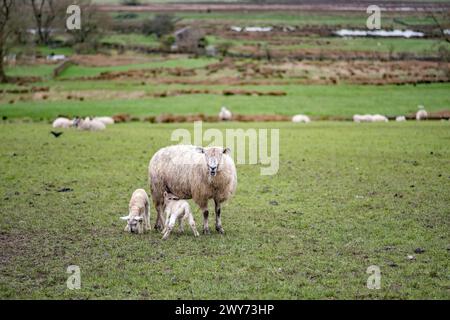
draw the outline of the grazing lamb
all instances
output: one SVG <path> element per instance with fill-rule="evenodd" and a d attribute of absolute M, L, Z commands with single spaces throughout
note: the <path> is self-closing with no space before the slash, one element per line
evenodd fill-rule
<path fill-rule="evenodd" d="M 292 118 L 292 122 L 297 123 L 307 123 L 311 122 L 310 118 L 308 116 L 299 114 L 300 115 L 294 115 Z"/>
<path fill-rule="evenodd" d="M 129 214 L 120 218 L 123 220 L 127 220 L 127 224 L 125 227 L 124 231 L 134 233 L 141 234 L 150 229 L 150 220 L 149 199 L 147 194 L 144 189 L 136 189 L 133 193 L 129 203 Z"/>
<path fill-rule="evenodd" d="M 205 148 L 188 145 L 175 145 L 167 147 L 161 149 L 154 154 L 149 164 L 149 179 L 152 198 L 157 212 L 157 217 L 155 225 L 155 229 L 162 229 L 163 224 L 162 217 L 162 210 L 164 202 L 164 192 L 167 191 L 175 195 L 181 199 L 193 199 L 203 212 L 203 233 L 209 234 L 208 217 L 209 213 L 208 208 L 208 200 L 213 199 L 215 204 L 216 224 L 216 230 L 220 233 L 225 233 L 221 223 L 221 204 L 231 197 L 235 192 L 237 184 L 237 175 L 235 165 L 233 160 L 229 155 L 231 149 L 220 147 L 211 147 Z"/>
<path fill-rule="evenodd" d="M 104 116 L 102 117 L 94 117 L 93 121 L 94 120 L 96 120 L 101 122 L 106 125 L 114 124 L 115 122 L 113 118 L 111 117 Z"/>
<path fill-rule="evenodd" d="M 219 120 L 224 121 L 228 121 L 232 119 L 232 114 L 230 110 L 228 110 L 224 105 L 221 109 L 221 111 L 219 113 Z"/>
<path fill-rule="evenodd" d="M 395 120 L 395 121 L 400 122 L 406 121 L 406 117 L 404 116 L 397 116 Z"/>
<path fill-rule="evenodd" d="M 74 126 L 78 128 L 79 130 L 83 130 L 96 131 L 103 130 L 106 128 L 105 124 L 100 121 L 96 120 L 92 120 L 88 117 L 84 118 L 86 119 L 82 119 L 78 118 L 74 120 Z"/>
<path fill-rule="evenodd" d="M 73 124 L 73 120 L 68 119 L 63 117 L 59 117 L 53 121 L 52 126 L 54 128 L 70 128 Z"/>
<path fill-rule="evenodd" d="M 177 221 L 179 222 L 179 227 L 181 232 L 185 231 L 183 225 L 187 219 L 195 237 L 199 236 L 196 226 L 189 204 L 186 200 L 181 200 L 176 196 L 170 193 L 164 192 L 164 202 L 165 224 L 163 231 L 163 240 L 167 239 L 172 231 L 174 226 Z"/>
<path fill-rule="evenodd" d="M 383 115 L 377 114 L 372 116 L 372 122 L 387 122 L 389 121 L 387 117 Z"/>
<path fill-rule="evenodd" d="M 416 114 L 416 120 L 418 120 L 418 121 L 427 119 L 428 115 L 427 111 L 423 108 L 425 107 L 420 105 L 418 106 L 419 110 Z"/>

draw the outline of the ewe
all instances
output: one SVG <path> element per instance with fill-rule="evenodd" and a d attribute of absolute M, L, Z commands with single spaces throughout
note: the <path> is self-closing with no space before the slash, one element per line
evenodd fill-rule
<path fill-rule="evenodd" d="M 416 114 L 416 120 L 418 120 L 418 121 L 427 119 L 428 115 L 427 111 L 424 108 L 424 106 L 420 105 L 418 106 L 419 110 Z"/>
<path fill-rule="evenodd" d="M 377 114 L 372 116 L 372 122 L 387 122 L 389 121 L 387 117 L 383 115 Z"/>
<path fill-rule="evenodd" d="M 221 109 L 221 111 L 219 113 L 219 120 L 224 121 L 228 121 L 232 119 L 232 114 L 230 110 L 228 110 L 224 105 Z"/>
<path fill-rule="evenodd" d="M 94 117 L 93 121 L 94 120 L 96 120 L 101 122 L 106 125 L 114 124 L 115 122 L 113 118 L 112 117 L 108 117 L 105 116 L 101 117 Z"/>
<path fill-rule="evenodd" d="M 78 118 L 74 120 L 74 126 L 78 128 L 80 130 L 85 130 L 96 131 L 103 130 L 106 128 L 105 124 L 100 121 L 96 120 L 92 120 L 88 117 L 84 118 L 86 119 L 82 119 Z"/>
<path fill-rule="evenodd" d="M 311 122 L 310 118 L 308 116 L 299 114 L 300 115 L 294 115 L 292 118 L 292 122 L 297 123 L 307 123 Z"/>
<path fill-rule="evenodd" d="M 141 234 L 145 231 L 150 230 L 150 219 L 149 200 L 147 194 L 144 189 L 136 189 L 133 193 L 129 203 L 129 214 L 120 218 L 123 220 L 127 220 L 127 224 L 125 227 L 124 231 L 134 233 Z"/>
<path fill-rule="evenodd" d="M 167 147 L 161 149 L 154 154 L 149 164 L 149 178 L 151 193 L 154 205 L 157 211 L 157 217 L 155 225 L 155 229 L 162 229 L 163 224 L 162 217 L 162 213 L 164 201 L 164 192 L 167 191 L 175 195 L 181 199 L 193 199 L 203 212 L 203 231 L 206 235 L 210 233 L 208 223 L 208 200 L 213 199 L 215 204 L 216 224 L 216 230 L 220 233 L 224 233 L 221 222 L 221 204 L 231 197 L 235 192 L 237 184 L 237 177 L 235 165 L 233 160 L 229 155 L 230 151 L 228 148 L 214 147 L 203 148 L 190 145 L 175 145 Z"/>
<path fill-rule="evenodd" d="M 63 117 L 59 117 L 53 121 L 52 126 L 54 128 L 70 128 L 73 124 L 73 120 L 68 119 Z"/>
<path fill-rule="evenodd" d="M 400 122 L 406 121 L 406 117 L 404 116 L 397 116 L 395 120 L 395 121 Z"/>
<path fill-rule="evenodd" d="M 199 236 L 196 226 L 189 204 L 186 200 L 181 200 L 176 196 L 170 193 L 164 192 L 164 212 L 166 217 L 165 220 L 165 225 L 163 231 L 163 240 L 167 239 L 172 231 L 175 224 L 177 220 L 179 223 L 180 232 L 184 231 L 183 223 L 187 220 L 195 236 Z"/>

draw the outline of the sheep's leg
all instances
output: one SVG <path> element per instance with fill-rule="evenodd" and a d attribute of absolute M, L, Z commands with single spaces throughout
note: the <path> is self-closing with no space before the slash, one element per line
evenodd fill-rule
<path fill-rule="evenodd" d="M 195 237 L 198 237 L 199 235 L 199 234 L 197 230 L 196 225 L 192 214 L 189 210 L 186 215 L 185 218 L 189 219 L 188 220 L 188 222 L 193 232 Z M 185 220 L 184 218 L 183 220 Z"/>
<path fill-rule="evenodd" d="M 220 202 L 215 200 L 215 206 L 216 230 L 218 232 L 221 234 L 224 234 L 224 230 L 221 223 L 221 207 Z"/>
<path fill-rule="evenodd" d="M 149 213 L 149 204 L 147 203 L 145 204 L 144 219 L 144 231 L 147 231 L 151 229 Z"/>
<path fill-rule="evenodd" d="M 210 234 L 210 230 L 209 228 L 208 221 L 209 213 L 207 203 L 206 205 L 201 207 L 201 209 L 203 213 L 203 234 Z"/>
<path fill-rule="evenodd" d="M 170 218 L 170 222 L 168 223 L 166 228 L 167 228 L 164 234 L 162 239 L 165 240 L 168 238 L 174 227 L 178 217 L 177 216 L 176 214 L 172 214 Z"/>
<path fill-rule="evenodd" d="M 155 203 L 155 207 L 157 212 L 157 216 L 155 224 L 154 229 L 160 231 L 162 230 L 164 225 L 164 221 L 162 219 L 162 208 L 164 206 L 160 203 Z"/>

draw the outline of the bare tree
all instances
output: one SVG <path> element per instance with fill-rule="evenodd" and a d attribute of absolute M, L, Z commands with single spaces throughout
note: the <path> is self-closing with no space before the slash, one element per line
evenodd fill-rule
<path fill-rule="evenodd" d="M 13 0 L 0 0 L 0 83 L 7 83 L 8 79 L 4 71 L 4 57 L 6 56 L 8 47 L 8 41 L 14 32 L 13 9 L 14 11 L 15 1 Z"/>
<path fill-rule="evenodd" d="M 81 29 L 77 30 L 70 30 L 69 32 L 73 39 L 72 41 L 75 46 L 76 51 L 83 52 L 95 51 L 97 49 L 100 38 L 111 25 L 110 17 L 106 14 L 98 10 L 97 6 L 93 4 L 91 0 L 79 0 L 73 2 L 80 6 L 82 18 L 81 23 Z"/>
<path fill-rule="evenodd" d="M 66 0 L 27 0 L 31 7 L 32 14 L 34 18 L 39 39 L 39 43 L 43 44 L 47 44 L 49 43 L 52 30 L 66 15 L 66 9 L 70 1 Z"/>

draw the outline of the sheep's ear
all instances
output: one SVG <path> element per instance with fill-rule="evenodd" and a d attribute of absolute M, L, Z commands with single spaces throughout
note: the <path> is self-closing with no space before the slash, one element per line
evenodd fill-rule
<path fill-rule="evenodd" d="M 231 152 L 230 148 L 226 147 L 228 148 L 224 148 L 223 153 L 224 154 L 230 154 Z"/>
<path fill-rule="evenodd" d="M 129 219 L 129 215 L 125 216 L 120 217 L 120 219 L 124 220 L 128 220 Z"/>
<path fill-rule="evenodd" d="M 168 195 L 168 194 L 165 190 L 163 196 L 165 199 Z"/>
<path fill-rule="evenodd" d="M 196 152 L 201 153 L 205 153 L 204 148 L 200 147 L 197 147 L 195 148 Z"/>

